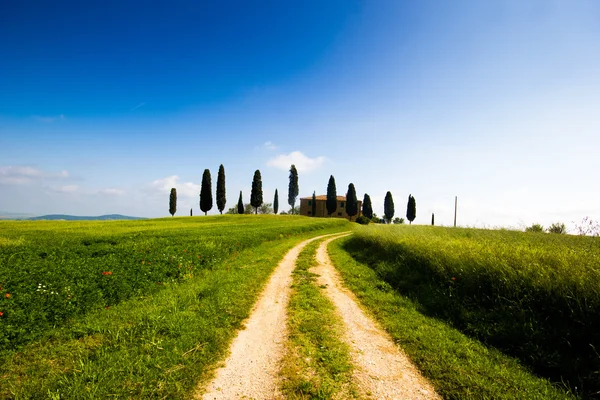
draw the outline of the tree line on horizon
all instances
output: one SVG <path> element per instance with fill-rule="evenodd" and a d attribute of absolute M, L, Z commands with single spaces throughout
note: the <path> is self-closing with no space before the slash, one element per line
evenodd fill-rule
<path fill-rule="evenodd" d="M 248 214 L 253 212 L 256 214 L 279 213 L 279 196 L 276 188 L 273 203 L 264 203 L 261 172 L 257 169 L 254 173 L 249 203 L 244 204 L 242 190 L 240 193 L 237 205 L 228 209 L 226 214 Z M 205 215 L 213 208 L 212 185 L 210 169 L 205 169 L 203 173 L 199 203 L 200 209 Z M 292 164 L 289 171 L 288 202 L 291 208 L 289 214 L 295 214 L 299 211 L 295 204 L 299 194 L 298 175 L 296 167 Z M 216 203 L 219 211 L 222 215 L 226 205 L 225 172 L 224 167 L 221 163 L 218 173 L 216 189 Z M 365 192 L 362 204 L 362 215 L 356 219 L 360 223 L 377 222 L 382 222 L 373 211 L 370 196 Z M 327 212 L 330 218 L 337 209 L 337 194 L 335 180 L 332 174 L 328 180 L 326 206 Z M 387 191 L 384 202 L 384 216 L 383 221 L 387 223 L 404 223 L 404 218 L 394 218 L 395 211 L 392 193 Z M 346 195 L 346 212 L 351 219 L 358 214 L 358 200 L 354 184 L 350 182 Z M 406 217 L 411 224 L 416 217 L 416 202 L 413 196 L 409 194 Z M 172 187 L 169 198 L 169 212 L 173 217 L 177 210 L 177 189 Z M 316 192 L 313 191 L 311 215 L 316 216 Z M 193 209 L 190 209 L 190 216 L 193 216 Z M 432 225 L 434 225 L 434 217 L 432 213 Z M 280 214 L 288 214 L 283 210 Z"/>

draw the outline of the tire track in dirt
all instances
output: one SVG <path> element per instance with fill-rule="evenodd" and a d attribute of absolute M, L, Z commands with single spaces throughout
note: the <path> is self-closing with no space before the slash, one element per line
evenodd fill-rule
<path fill-rule="evenodd" d="M 245 329 L 240 330 L 230 347 L 230 353 L 223 366 L 217 369 L 215 378 L 204 388 L 199 388 L 195 398 L 204 400 L 223 399 L 278 399 L 283 398 L 280 390 L 279 371 L 287 337 L 287 307 L 291 293 L 292 273 L 296 265 L 296 260 L 301 251 L 308 243 L 322 238 L 341 234 L 322 235 L 306 240 L 297 245 L 288 252 L 272 274 L 245 324 Z"/>
<path fill-rule="evenodd" d="M 327 252 L 327 244 L 339 237 L 323 240 L 317 251 L 317 267 L 312 268 L 311 272 L 318 274 L 317 283 L 323 287 L 325 293 L 335 305 L 344 322 L 345 335 L 342 339 L 349 345 L 352 359 L 355 366 L 353 377 L 359 389 L 365 397 L 376 399 L 441 399 L 432 386 L 420 373 L 407 357 L 392 340 L 390 336 L 372 319 L 366 315 L 360 307 L 353 293 L 343 287 L 338 272 L 333 266 Z"/>

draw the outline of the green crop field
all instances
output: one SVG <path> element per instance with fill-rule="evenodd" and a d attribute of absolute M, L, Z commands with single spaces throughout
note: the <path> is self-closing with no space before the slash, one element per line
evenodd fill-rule
<path fill-rule="evenodd" d="M 351 224 L 341 219 L 317 219 L 289 216 L 224 216 L 196 218 L 172 218 L 138 221 L 103 222 L 35 221 L 0 222 L 0 378 L 0 398 L 28 398 L 187 397 L 223 354 L 241 322 L 247 315 L 267 277 L 287 250 L 304 238 L 318 234 L 347 230 Z"/>
<path fill-rule="evenodd" d="M 443 321 L 468 336 L 517 359 L 535 373 L 585 398 L 597 396 L 600 388 L 600 239 L 553 234 L 416 226 L 370 226 L 359 229 L 349 238 L 344 240 L 342 248 L 357 261 L 369 266 L 390 289 L 410 299 L 420 314 Z M 426 370 L 428 362 L 416 349 L 413 355 Z M 461 382 L 447 393 L 461 393 L 468 397 Z M 344 261 L 338 256 L 339 263 Z"/>

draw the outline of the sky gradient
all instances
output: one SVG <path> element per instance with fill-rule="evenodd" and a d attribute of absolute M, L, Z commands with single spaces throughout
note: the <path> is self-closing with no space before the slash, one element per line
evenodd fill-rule
<path fill-rule="evenodd" d="M 178 215 L 199 214 L 198 196 L 203 169 L 210 168 L 215 183 L 219 164 L 226 166 L 227 208 L 235 205 L 241 189 L 248 202 L 254 170 L 261 169 L 265 201 L 271 202 L 275 188 L 280 190 L 280 209 L 286 209 L 289 164 L 297 164 L 301 197 L 325 193 L 329 175 L 334 175 L 340 196 L 352 181 L 360 198 L 369 192 L 376 213 L 382 215 L 385 192 L 393 193 L 397 216 L 405 217 L 408 194 L 417 198 L 417 223 L 427 224 L 434 212 L 437 224 L 452 225 L 455 195 L 459 198 L 458 223 L 463 226 L 520 227 L 534 223 L 565 222 L 569 228 L 586 216 L 600 220 L 598 177 L 600 137 L 600 3 L 593 1 L 379 1 L 282 2 L 278 1 L 170 2 L 158 7 L 135 1 L 79 2 L 8 2 L 0 8 L 0 211 L 39 214 L 59 213 L 85 215 L 116 213 L 147 217 L 167 216 L 170 187 L 178 188 Z"/>

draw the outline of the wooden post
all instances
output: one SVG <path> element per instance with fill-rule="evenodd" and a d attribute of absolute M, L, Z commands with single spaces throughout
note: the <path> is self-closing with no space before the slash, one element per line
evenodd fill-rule
<path fill-rule="evenodd" d="M 457 210 L 457 196 L 455 196 L 455 206 L 454 223 L 454 227 L 456 227 Z"/>

